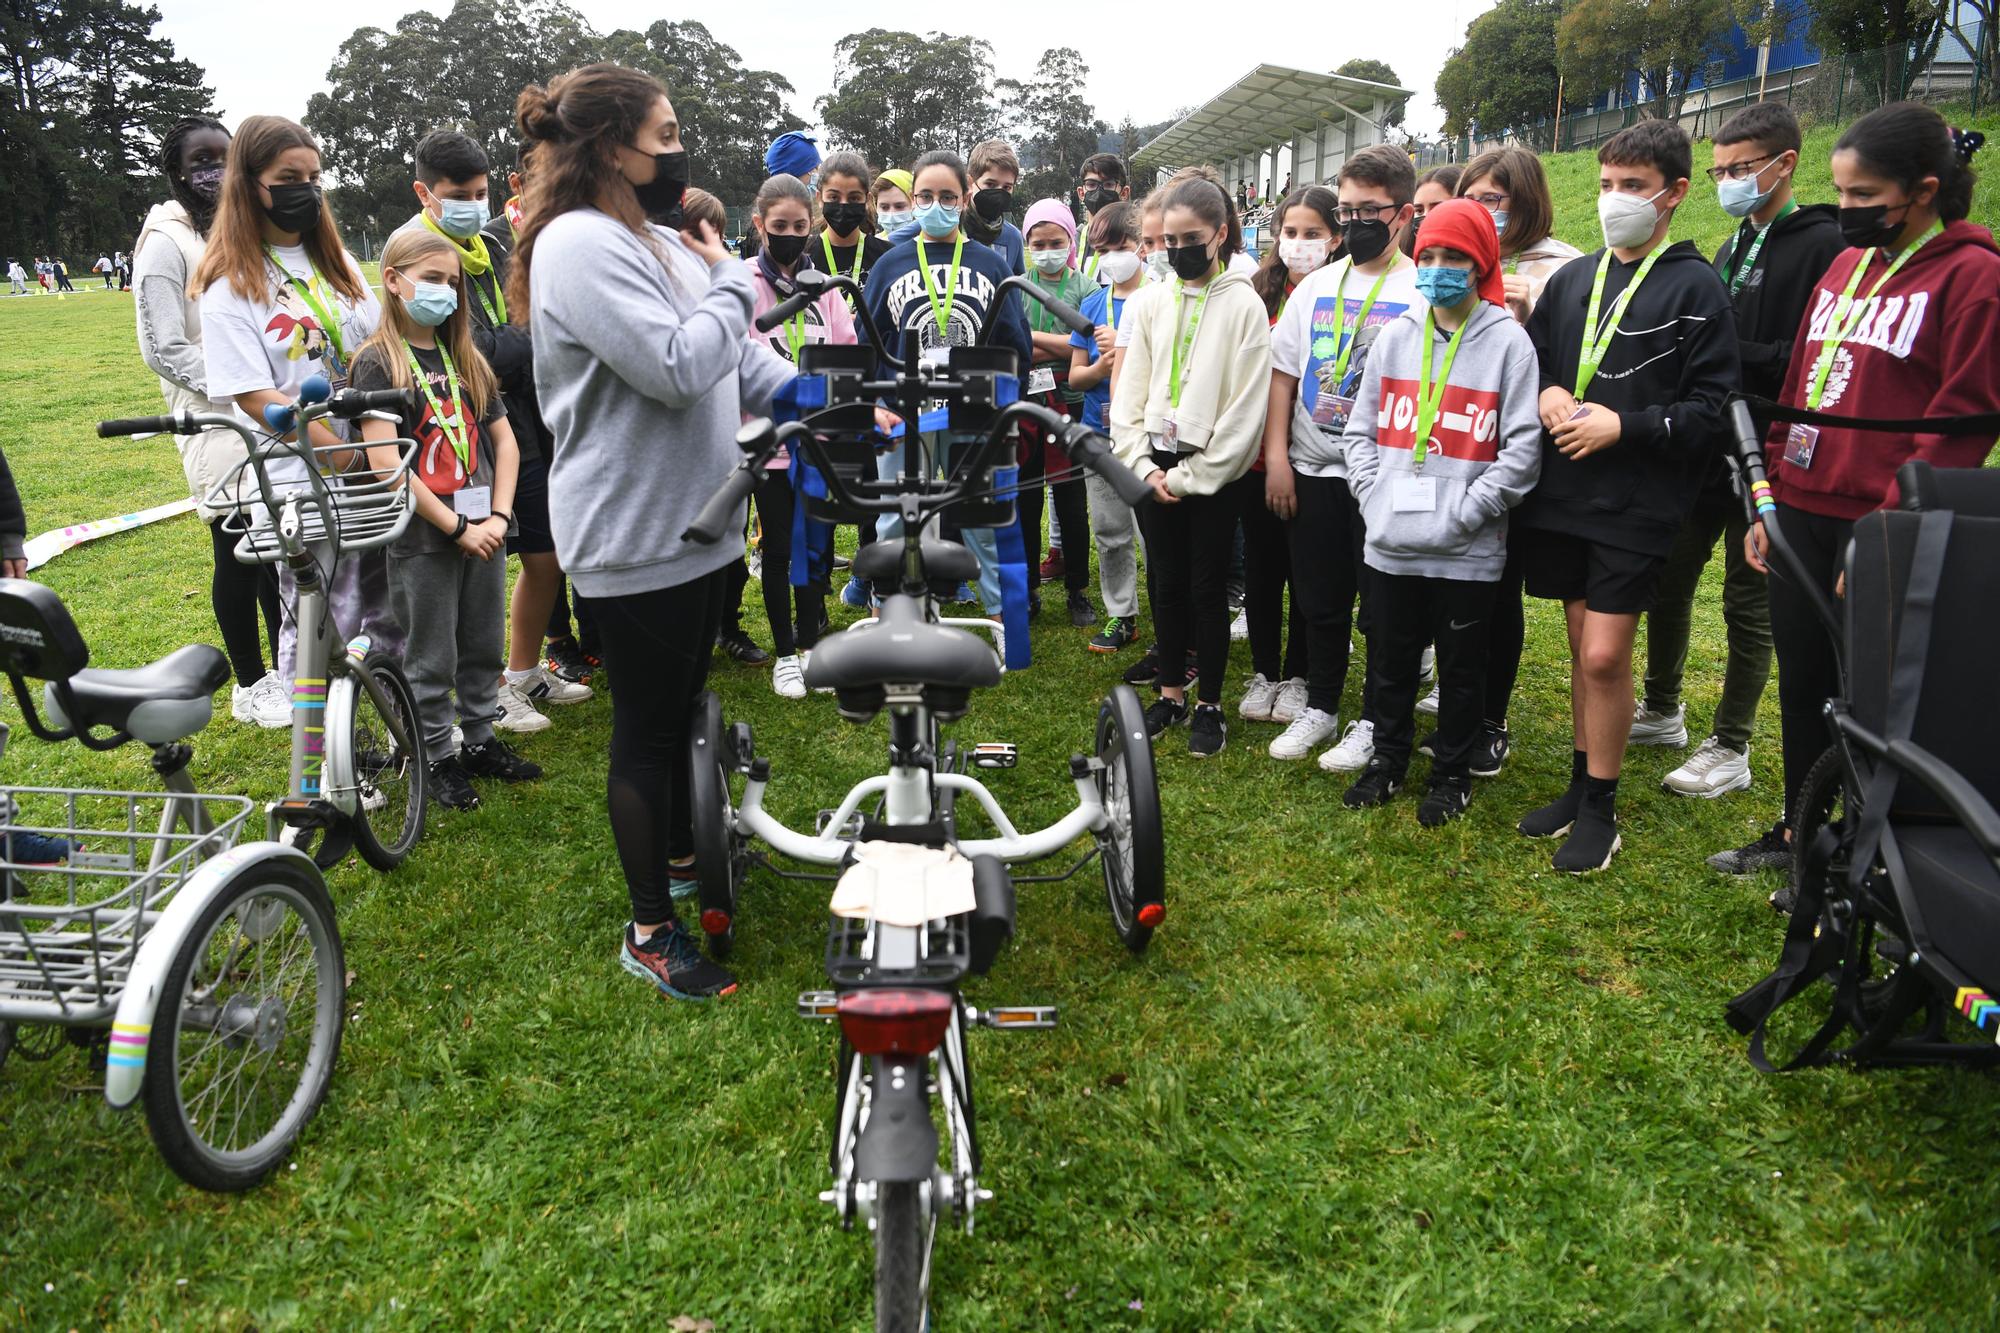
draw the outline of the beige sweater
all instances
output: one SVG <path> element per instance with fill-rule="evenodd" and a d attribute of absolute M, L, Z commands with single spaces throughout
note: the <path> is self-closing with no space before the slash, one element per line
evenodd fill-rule
<path fill-rule="evenodd" d="M 1151 458 L 1155 447 L 1180 450 L 1180 462 L 1167 471 L 1167 486 L 1174 495 L 1211 495 L 1249 470 L 1259 450 L 1268 401 L 1271 366 L 1268 315 L 1245 274 L 1227 270 L 1213 281 L 1183 376 L 1182 398 L 1177 409 L 1171 407 L 1170 381 L 1174 342 L 1180 330 L 1178 282 L 1154 283 L 1133 296 L 1126 313 L 1132 329 L 1109 414 L 1112 438 L 1118 457 L 1143 478 L 1159 470 Z M 1176 424 L 1177 444 L 1170 447 L 1161 440 L 1170 411 Z"/>

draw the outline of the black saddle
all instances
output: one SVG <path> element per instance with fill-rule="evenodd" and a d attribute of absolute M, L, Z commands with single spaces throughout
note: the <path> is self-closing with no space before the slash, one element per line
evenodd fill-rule
<path fill-rule="evenodd" d="M 827 638 L 813 649 L 805 673 L 808 687 L 834 689 L 841 714 L 853 721 L 868 721 L 886 704 L 889 687 L 913 686 L 921 692 L 925 703 L 942 721 L 964 715 L 972 690 L 998 684 L 1001 664 L 992 647 L 974 633 L 924 619 L 924 604 L 916 598 L 893 596 L 884 600 L 879 616 Z"/>
<path fill-rule="evenodd" d="M 922 566 L 926 579 L 935 584 L 949 583 L 953 588 L 976 577 L 978 573 L 977 559 L 970 549 L 961 544 L 925 537 L 920 544 Z M 901 578 L 905 545 L 899 540 L 871 542 L 858 550 L 851 564 L 851 571 L 855 577 L 874 582 L 894 583 Z"/>

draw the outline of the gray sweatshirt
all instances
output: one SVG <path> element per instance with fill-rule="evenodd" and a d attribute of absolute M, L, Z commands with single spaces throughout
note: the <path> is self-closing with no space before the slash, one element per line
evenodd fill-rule
<path fill-rule="evenodd" d="M 767 346 L 747 338 L 753 305 L 752 275 L 742 262 L 726 258 L 711 269 L 671 231 L 652 226 L 643 240 L 605 213 L 586 208 L 559 216 L 542 231 L 534 248 L 531 278 L 531 324 L 535 346 L 534 378 L 543 416 L 555 440 L 548 479 L 551 525 L 562 567 L 585 597 L 605 597 L 652 591 L 689 582 L 741 558 L 741 544 L 726 540 L 709 547 L 684 541 L 680 535 L 741 458 L 734 441 L 744 414 L 768 412 L 773 393 L 793 376 L 793 368 Z"/>
<path fill-rule="evenodd" d="M 1539 371 L 1533 345 L 1519 323 L 1504 309 L 1483 300 L 1474 309 L 1454 361 L 1421 469 L 1413 468 L 1424 326 L 1423 310 L 1406 312 L 1383 330 L 1375 342 L 1343 441 L 1351 490 L 1359 503 L 1366 529 L 1364 560 L 1370 567 L 1387 574 L 1491 582 L 1501 579 L 1505 565 L 1507 515 L 1533 488 L 1540 473 L 1542 433 L 1538 415 Z M 1433 376 L 1441 378 L 1450 334 L 1434 328 Z M 1431 507 L 1419 508 L 1422 483 L 1429 483 Z"/>

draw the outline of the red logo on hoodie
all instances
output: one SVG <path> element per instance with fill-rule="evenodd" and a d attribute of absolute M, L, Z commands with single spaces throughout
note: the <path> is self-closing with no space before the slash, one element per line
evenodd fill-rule
<path fill-rule="evenodd" d="M 1492 463 L 1497 459 L 1499 395 L 1496 391 L 1447 384 L 1427 449 L 1444 456 L 1482 463 Z M 1418 381 L 1384 375 L 1381 380 L 1382 394 L 1377 424 L 1377 443 L 1380 448 L 1414 449 L 1418 413 Z"/>

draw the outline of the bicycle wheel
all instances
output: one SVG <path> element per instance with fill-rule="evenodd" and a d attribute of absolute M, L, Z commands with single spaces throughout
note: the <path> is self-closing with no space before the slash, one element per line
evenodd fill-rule
<path fill-rule="evenodd" d="M 1138 697 L 1131 687 L 1120 683 L 1106 697 L 1098 719 L 1096 753 L 1101 765 L 1097 778 L 1099 794 L 1107 815 L 1107 827 L 1097 835 L 1109 908 L 1117 934 L 1131 952 L 1142 954 L 1165 914 L 1163 833 L 1153 755 Z"/>
<path fill-rule="evenodd" d="M 347 827 L 321 829 L 303 826 L 289 826 L 281 832 L 279 840 L 309 856 L 321 871 L 331 870 L 339 864 L 354 847 L 354 837 Z"/>
<path fill-rule="evenodd" d="M 1771 907 L 1788 915 L 1797 899 L 1804 876 L 1812 872 L 1809 863 L 1814 859 L 1806 854 L 1822 827 L 1839 828 L 1845 817 L 1845 772 L 1839 748 L 1830 746 L 1813 762 L 1795 795 L 1787 822 L 1792 831 L 1793 862 L 1785 885 L 1771 894 Z M 1845 877 L 1847 860 L 1844 846 L 1818 874 Z"/>
<path fill-rule="evenodd" d="M 919 1182 L 880 1182 L 875 1204 L 875 1326 L 878 1333 L 922 1333 L 926 1326 L 931 1228 Z"/>
<path fill-rule="evenodd" d="M 711 955 L 718 960 L 726 959 L 732 948 L 739 889 L 747 867 L 747 840 L 737 833 L 724 759 L 722 713 L 718 697 L 707 690 L 696 701 L 690 732 L 691 765 L 690 802 L 700 907 L 700 927 L 708 939 Z"/>
<path fill-rule="evenodd" d="M 422 732 L 413 694 L 396 658 L 382 650 L 370 651 L 362 668 L 380 685 L 413 749 L 400 745 L 372 695 L 357 680 L 351 684 L 354 691 L 349 751 L 354 771 L 335 780 L 351 781 L 357 789 L 357 811 L 351 822 L 354 843 L 365 861 L 378 871 L 391 871 L 403 861 L 421 836 L 427 803 L 427 764 L 423 752 Z"/>
<path fill-rule="evenodd" d="M 344 958 L 330 900 L 319 874 L 288 860 L 253 863 L 204 908 L 167 969 L 142 1085 L 147 1120 L 157 1147 L 174 1172 L 193 1186 L 216 1192 L 243 1191 L 261 1182 L 282 1162 L 321 1103 L 333 1071 L 344 1024 Z"/>

